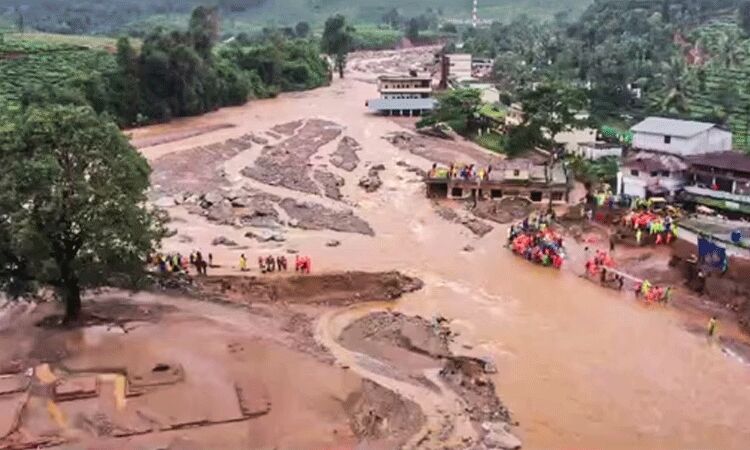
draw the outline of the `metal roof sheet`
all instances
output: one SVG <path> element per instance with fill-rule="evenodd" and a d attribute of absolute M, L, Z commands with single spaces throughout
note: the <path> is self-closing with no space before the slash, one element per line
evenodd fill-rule
<path fill-rule="evenodd" d="M 415 99 L 374 99 L 368 100 L 367 106 L 372 110 L 424 110 L 433 109 L 436 103 L 436 100 L 432 98 L 419 98 Z"/>
<path fill-rule="evenodd" d="M 630 130 L 636 133 L 644 133 L 661 135 L 665 135 L 689 138 L 717 126 L 715 124 L 706 122 L 689 121 L 659 117 L 649 117 L 632 127 Z"/>
<path fill-rule="evenodd" d="M 692 164 L 705 166 L 728 170 L 733 170 L 739 172 L 745 172 L 750 173 L 750 155 L 737 151 L 725 151 L 723 152 L 711 153 L 687 157 L 687 161 Z"/>

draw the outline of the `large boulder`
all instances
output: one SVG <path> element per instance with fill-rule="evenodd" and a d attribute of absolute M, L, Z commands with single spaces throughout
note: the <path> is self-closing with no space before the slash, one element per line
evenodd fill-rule
<path fill-rule="evenodd" d="M 212 240 L 212 246 L 226 246 L 231 247 L 239 245 L 234 241 L 228 238 L 223 236 L 220 236 Z"/>
<path fill-rule="evenodd" d="M 516 450 L 521 449 L 522 443 L 517 437 L 510 433 L 510 428 L 508 424 L 500 422 L 484 422 L 482 425 L 482 429 L 487 433 L 482 441 L 487 448 L 502 450 Z"/>
<path fill-rule="evenodd" d="M 224 198 L 220 193 L 216 192 L 210 192 L 202 196 L 201 201 L 201 205 L 204 209 L 208 209 L 214 205 L 221 203 Z"/>
<path fill-rule="evenodd" d="M 228 200 L 222 200 L 208 208 L 207 218 L 212 221 L 225 225 L 232 225 L 234 222 L 234 212 L 233 208 L 231 204 Z"/>
<path fill-rule="evenodd" d="M 278 242 L 282 242 L 287 241 L 285 237 L 281 232 L 270 230 L 259 230 L 255 231 L 250 231 L 245 234 L 245 237 L 253 238 L 260 242 L 269 242 L 273 241 Z"/>

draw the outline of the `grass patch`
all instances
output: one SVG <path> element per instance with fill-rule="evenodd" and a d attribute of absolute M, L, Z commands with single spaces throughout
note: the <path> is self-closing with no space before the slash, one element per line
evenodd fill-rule
<path fill-rule="evenodd" d="M 494 132 L 489 132 L 474 137 L 473 141 L 483 147 L 487 149 L 496 153 L 503 153 L 505 152 L 504 148 L 505 136 L 499 134 Z"/>
<path fill-rule="evenodd" d="M 49 33 L 33 32 L 25 33 L 8 33 L 4 35 L 7 40 L 23 41 L 30 43 L 46 43 L 53 44 L 68 45 L 93 49 L 101 49 L 114 52 L 116 49 L 116 38 L 102 36 L 80 35 L 69 35 Z M 133 38 L 130 43 L 136 48 L 140 48 L 141 41 Z"/>
<path fill-rule="evenodd" d="M 487 103 L 482 106 L 479 111 L 480 114 L 494 120 L 503 120 L 507 114 L 506 110 L 491 104 Z"/>

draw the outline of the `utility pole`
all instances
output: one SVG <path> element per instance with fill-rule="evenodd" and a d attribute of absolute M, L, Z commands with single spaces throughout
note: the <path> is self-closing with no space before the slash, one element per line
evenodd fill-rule
<path fill-rule="evenodd" d="M 478 18 L 477 9 L 478 4 L 478 0 L 473 0 L 472 19 L 472 24 L 473 28 L 477 27 Z"/>

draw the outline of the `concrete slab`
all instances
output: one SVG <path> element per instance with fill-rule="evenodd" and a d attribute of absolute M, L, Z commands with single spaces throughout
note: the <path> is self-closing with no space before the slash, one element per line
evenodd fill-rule
<path fill-rule="evenodd" d="M 260 380 L 244 380 L 239 382 L 235 382 L 235 388 L 237 395 L 240 409 L 245 417 L 255 417 L 266 414 L 271 410 L 271 403 L 270 396 L 266 387 Z"/>
<path fill-rule="evenodd" d="M 128 372 L 127 378 L 129 390 L 136 391 L 146 388 L 158 386 L 172 385 L 183 381 L 184 377 L 184 372 L 183 368 L 180 364 L 171 362 L 162 362 L 154 364 L 147 369 L 138 370 L 132 373 Z"/>
<path fill-rule="evenodd" d="M 17 426 L 20 420 L 20 416 L 24 405 L 27 400 L 27 394 L 23 393 L 20 394 L 10 395 L 0 398 L 0 442 L 13 431 Z"/>
<path fill-rule="evenodd" d="M 23 392 L 27 390 L 30 384 L 30 377 L 20 374 L 14 374 L 12 375 L 6 375 L 0 376 L 0 396 L 1 396 Z"/>
<path fill-rule="evenodd" d="M 54 390 L 56 401 L 68 401 L 93 397 L 98 396 L 97 381 L 96 375 L 85 375 L 81 376 L 76 376 L 63 379 L 56 385 Z"/>

